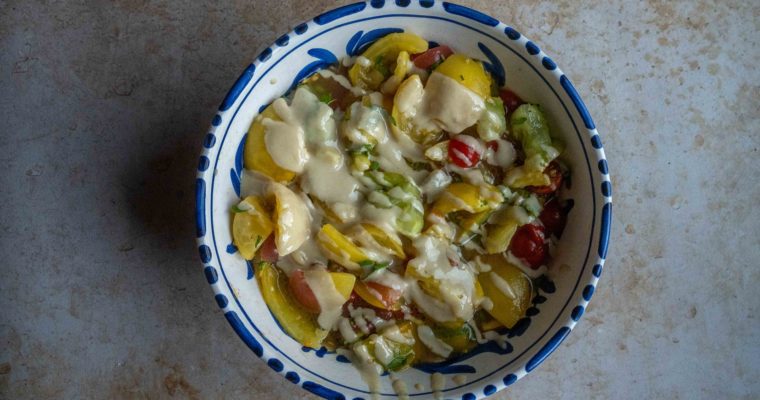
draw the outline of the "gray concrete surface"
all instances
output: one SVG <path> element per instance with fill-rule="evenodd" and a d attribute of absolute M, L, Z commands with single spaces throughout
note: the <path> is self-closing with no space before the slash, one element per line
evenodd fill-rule
<path fill-rule="evenodd" d="M 192 184 L 200 145 L 211 115 L 233 81 L 259 50 L 296 23 L 334 5 L 330 2 L 301 0 L 200 2 L 188 1 L 0 1 L 0 256 L 0 398 L 229 398 L 286 399 L 314 397 L 281 379 L 245 347 L 222 317 L 203 278 L 194 245 Z M 581 2 L 491 2 L 477 7 L 511 24 L 543 47 L 571 77 L 591 110 L 602 135 L 613 175 L 615 215 L 608 263 L 588 312 L 565 344 L 538 370 L 495 399 L 611 398 L 622 399 L 760 399 L 760 335 L 758 286 L 760 282 L 760 71 L 760 4 L 756 1 L 661 1 L 638 2 L 589 0 Z"/>

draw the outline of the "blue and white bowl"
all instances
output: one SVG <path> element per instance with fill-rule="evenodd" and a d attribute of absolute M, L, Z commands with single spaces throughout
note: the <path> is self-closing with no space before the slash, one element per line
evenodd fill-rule
<path fill-rule="evenodd" d="M 431 374 L 437 371 L 446 377 L 442 397 L 454 399 L 479 399 L 511 385 L 537 367 L 566 337 L 580 318 L 593 294 L 606 257 L 611 219 L 611 185 L 601 141 L 589 112 L 568 78 L 539 46 L 509 26 L 477 11 L 447 2 L 396 0 L 352 4 L 326 12 L 294 28 L 261 53 L 236 81 L 221 104 L 203 143 L 196 180 L 198 249 L 206 277 L 227 320 L 247 346 L 287 380 L 317 395 L 330 399 L 370 399 L 368 387 L 345 358 L 329 352 L 304 348 L 282 331 L 264 303 L 250 265 L 239 256 L 232 245 L 230 207 L 238 202 L 245 136 L 253 119 L 263 107 L 280 96 L 302 78 L 347 56 L 357 55 L 373 41 L 390 32 L 411 31 L 429 40 L 449 45 L 457 51 L 486 61 L 491 72 L 527 101 L 541 104 L 546 110 L 553 128 L 552 133 L 567 145 L 563 158 L 571 168 L 571 186 L 564 195 L 574 201 L 565 232 L 558 246 L 548 279 L 543 282 L 526 316 L 509 333 L 505 350 L 494 343 L 481 345 L 461 359 L 407 370 L 400 374 L 412 398 L 431 398 Z M 382 379 L 380 398 L 397 398 L 387 376 Z"/>

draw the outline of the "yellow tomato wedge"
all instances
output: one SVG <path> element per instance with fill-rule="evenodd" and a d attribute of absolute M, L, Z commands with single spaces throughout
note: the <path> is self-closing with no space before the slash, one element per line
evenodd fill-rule
<path fill-rule="evenodd" d="M 496 188 L 490 185 L 486 186 L 482 188 L 465 182 L 458 182 L 450 184 L 436 202 L 432 209 L 432 213 L 439 215 L 445 215 L 452 212 L 459 211 L 466 211 L 470 213 L 480 213 L 496 206 L 504 199 Z"/>
<path fill-rule="evenodd" d="M 263 298 L 270 310 L 284 330 L 297 341 L 305 346 L 318 349 L 329 332 L 320 328 L 315 315 L 308 312 L 294 299 L 290 293 L 287 277 L 275 267 L 269 263 L 261 262 L 256 269 L 256 278 Z"/>
<path fill-rule="evenodd" d="M 255 170 L 265 175 L 275 181 L 286 183 L 292 181 L 296 175 L 296 173 L 282 168 L 276 164 L 268 152 L 265 139 L 266 132 L 263 120 L 267 118 L 277 121 L 281 120 L 275 111 L 271 103 L 260 115 L 256 117 L 250 127 L 246 141 L 244 152 L 244 162 L 245 168 Z"/>
<path fill-rule="evenodd" d="M 480 61 L 470 58 L 462 54 L 453 54 L 444 60 L 435 70 L 435 71 L 455 80 L 474 92 L 484 99 L 490 97 L 491 91 L 491 80 L 490 76 Z"/>
<path fill-rule="evenodd" d="M 362 249 L 357 246 L 347 237 L 340 232 L 332 224 L 324 224 L 317 235 L 317 239 L 323 252 L 327 258 L 334 261 L 350 270 L 360 270 L 359 262 L 360 263 L 369 259 Z"/>
<path fill-rule="evenodd" d="M 233 239 L 233 243 L 244 258 L 249 260 L 253 258 L 256 252 L 267 237 L 272 233 L 274 228 L 270 214 L 264 205 L 265 203 L 262 199 L 256 196 L 248 196 L 237 206 L 238 210 L 234 214 L 232 227 Z"/>
<path fill-rule="evenodd" d="M 341 295 L 345 300 L 348 300 L 354 288 L 356 281 L 356 276 L 350 273 L 340 272 L 329 272 L 330 276 L 334 284 L 336 289 Z"/>
<path fill-rule="evenodd" d="M 486 309 L 489 314 L 506 327 L 513 327 L 516 322 L 524 316 L 525 312 L 530 305 L 531 297 L 533 292 L 531 280 L 517 267 L 511 264 L 501 255 L 480 256 L 481 262 L 490 265 L 492 270 L 478 275 L 478 280 L 482 286 L 485 294 L 493 304 L 490 310 Z"/>
<path fill-rule="evenodd" d="M 372 291 L 367 285 L 360 281 L 358 281 L 354 287 L 354 289 L 359 296 L 368 303 L 373 306 L 378 308 L 385 309 L 389 309 Z"/>
<path fill-rule="evenodd" d="M 413 116 L 420 112 L 416 109 L 421 106 L 422 98 L 424 94 L 424 87 L 418 74 L 413 74 L 406 79 L 399 85 L 393 98 L 393 104 L 391 112 L 393 128 L 394 132 L 407 135 L 416 142 L 425 145 L 432 144 L 438 141 L 443 132 L 438 127 L 431 123 L 422 127 L 416 126 L 413 120 Z"/>
<path fill-rule="evenodd" d="M 519 224 L 515 221 L 507 221 L 502 224 L 488 226 L 486 235 L 483 241 L 484 248 L 488 254 L 494 254 L 501 253 L 507 250 L 513 236 L 519 226 Z"/>
<path fill-rule="evenodd" d="M 410 58 L 409 53 L 405 51 L 401 51 L 398 56 L 393 74 L 382 85 L 381 90 L 383 94 L 388 95 L 394 94 L 399 86 L 406 76 L 407 71 L 409 70 Z"/>
<path fill-rule="evenodd" d="M 361 225 L 372 237 L 380 245 L 388 249 L 397 257 L 402 259 L 406 258 L 400 238 L 395 233 L 391 234 L 371 223 L 362 223 Z"/>
<path fill-rule="evenodd" d="M 415 54 L 425 52 L 428 48 L 428 42 L 420 37 L 410 33 L 392 33 L 379 39 L 360 55 L 367 60 L 369 65 L 357 61 L 351 68 L 348 73 L 350 80 L 353 85 L 365 89 L 376 90 L 390 74 L 390 69 L 393 63 L 397 61 L 398 56 L 400 52 L 405 51 L 409 54 Z"/>
<path fill-rule="evenodd" d="M 457 241 L 461 242 L 465 239 L 469 237 L 471 233 L 476 231 L 479 227 L 487 221 L 489 216 L 490 216 L 492 211 L 488 210 L 477 213 L 472 214 L 465 217 L 461 220 L 459 224 L 461 229 L 458 234 Z"/>

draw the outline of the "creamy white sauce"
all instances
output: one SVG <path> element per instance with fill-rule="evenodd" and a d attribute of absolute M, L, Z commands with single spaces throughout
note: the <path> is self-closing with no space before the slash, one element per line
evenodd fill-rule
<path fill-rule="evenodd" d="M 324 269 L 319 268 L 304 271 L 304 277 L 306 282 L 311 289 L 320 307 L 320 312 L 317 320 L 321 328 L 327 330 L 331 330 L 341 317 L 342 307 L 346 300 L 337 290 L 329 273 Z"/>
<path fill-rule="evenodd" d="M 374 340 L 374 354 L 375 358 L 381 365 L 386 366 L 390 364 L 393 361 L 394 355 L 393 351 L 389 344 L 386 341 L 383 336 L 376 335 L 372 335 L 369 340 Z"/>
<path fill-rule="evenodd" d="M 434 399 L 438 400 L 443 398 L 442 391 L 445 386 L 445 381 L 444 377 L 441 373 L 435 372 L 437 373 L 432 374 L 430 380 L 431 378 L 431 387 L 433 394 Z"/>
<path fill-rule="evenodd" d="M 337 131 L 332 108 L 322 102 L 311 92 L 307 89 L 303 88 L 298 88 L 295 93 L 292 101 L 289 106 L 284 99 L 278 99 L 273 102 L 274 109 L 278 116 L 286 123 L 291 125 L 298 126 L 303 130 L 306 143 L 312 146 L 319 146 L 327 144 L 336 144 L 337 135 Z"/>
<path fill-rule="evenodd" d="M 302 172 L 309 157 L 309 154 L 306 149 L 303 129 L 297 125 L 265 118 L 262 123 L 265 128 L 265 143 L 267 150 L 275 164 L 284 169 L 298 173 Z M 284 101 L 281 98 L 276 101 Z"/>
<path fill-rule="evenodd" d="M 362 56 L 358 56 L 355 61 L 356 63 L 357 64 L 363 67 L 369 67 L 372 65 L 372 61 Z"/>
<path fill-rule="evenodd" d="M 492 310 L 494 305 L 492 300 L 488 297 L 483 297 L 480 304 L 483 308 L 483 309 L 487 311 L 491 311 Z"/>
<path fill-rule="evenodd" d="M 310 236 L 310 229 L 311 217 L 308 209 L 302 199 L 291 190 L 282 184 L 275 182 L 270 182 L 269 188 L 269 192 L 274 195 L 278 204 L 279 213 L 277 215 L 275 238 L 275 243 L 279 256 L 286 256 L 299 248 Z"/>
<path fill-rule="evenodd" d="M 511 166 L 516 161 L 516 152 L 512 143 L 502 139 L 497 139 L 497 148 L 495 152 L 492 148 L 488 148 L 484 158 L 489 164 L 498 166 L 504 168 Z"/>
<path fill-rule="evenodd" d="M 412 141 L 405 135 L 396 136 L 390 135 L 388 126 L 383 109 L 378 105 L 367 107 L 356 101 L 350 108 L 351 118 L 341 125 L 341 134 L 353 143 L 358 144 L 375 143 L 376 160 L 383 171 L 394 172 L 411 177 L 416 181 L 420 180 L 426 175 L 426 171 L 415 171 L 407 164 L 406 159 L 417 161 L 421 159 L 422 150 L 420 146 Z M 377 94 L 380 98 L 373 100 L 382 103 L 382 94 L 375 92 L 370 96 Z"/>
<path fill-rule="evenodd" d="M 345 88 L 349 90 L 355 95 L 360 96 L 366 93 L 366 91 L 356 86 L 352 86 L 349 80 L 345 76 L 337 74 L 327 69 L 318 70 L 318 74 L 326 78 L 330 78 L 334 80 L 338 83 Z"/>
<path fill-rule="evenodd" d="M 356 333 L 351 325 L 351 320 L 347 318 L 341 317 L 338 322 L 338 329 L 345 342 L 350 344 L 357 340 L 359 337 Z"/>
<path fill-rule="evenodd" d="M 451 184 L 452 180 L 451 176 L 441 169 L 437 169 L 430 173 L 424 182 L 421 186 L 422 191 L 426 196 L 426 202 L 430 203 L 436 200 L 441 193 Z"/>
<path fill-rule="evenodd" d="M 383 329 L 382 334 L 384 337 L 395 342 L 408 345 L 413 345 L 415 342 L 413 337 L 409 337 L 402 334 L 398 326 L 394 324 Z"/>
<path fill-rule="evenodd" d="M 348 352 L 345 355 L 358 370 L 363 380 L 367 383 L 371 398 L 374 400 L 379 398 L 380 384 L 380 375 L 382 372 L 382 367 L 375 362 L 366 345 L 364 345 L 360 342 L 352 346 L 353 352 Z"/>
<path fill-rule="evenodd" d="M 437 338 L 432 330 L 429 326 L 425 325 L 419 325 L 417 328 L 417 332 L 420 339 L 424 345 L 434 353 L 442 357 L 446 358 L 450 355 L 453 350 L 451 346 Z"/>
<path fill-rule="evenodd" d="M 400 400 L 408 400 L 409 398 L 406 383 L 402 380 L 395 374 L 391 373 L 390 378 L 392 382 L 392 386 L 394 391 L 397 395 Z"/>
<path fill-rule="evenodd" d="M 373 273 L 366 278 L 366 281 L 379 283 L 384 286 L 389 287 L 402 293 L 406 293 L 408 290 L 409 282 L 399 275 L 387 269 L 380 270 Z"/>
<path fill-rule="evenodd" d="M 507 297 L 511 299 L 516 299 L 517 295 L 514 290 L 509 283 L 500 276 L 495 272 L 490 272 L 488 275 L 495 287 Z"/>
<path fill-rule="evenodd" d="M 348 222 L 356 219 L 358 210 L 356 204 L 360 197 L 358 180 L 349 173 L 345 163 L 343 155 L 334 148 L 326 147 L 309 162 L 305 172 L 301 179 L 301 186 L 304 191 L 315 196 L 330 206 L 337 205 L 337 207 L 330 207 L 343 222 Z"/>
<path fill-rule="evenodd" d="M 466 383 L 467 381 L 467 376 L 462 374 L 457 374 L 459 375 L 455 375 L 452 377 L 452 381 L 458 385 L 462 385 Z"/>
<path fill-rule="evenodd" d="M 449 321 L 455 319 L 470 320 L 474 312 L 474 306 L 473 302 L 475 277 L 474 272 L 469 265 L 464 263 L 461 258 L 446 240 L 426 235 L 421 235 L 412 242 L 417 256 L 407 264 L 407 268 L 413 268 L 421 276 L 434 278 L 439 284 L 438 294 L 448 309 L 446 313 L 441 311 L 440 302 L 427 296 L 420 290 L 413 290 L 412 295 L 414 299 L 430 317 L 440 322 Z M 457 260 L 458 266 L 451 265 L 451 260 Z"/>
<path fill-rule="evenodd" d="M 440 73 L 433 72 L 429 78 L 425 87 L 425 93 L 422 101 L 425 105 L 425 113 L 439 128 L 452 133 L 459 133 L 476 123 L 485 108 L 485 103 L 480 96 L 457 81 Z"/>
<path fill-rule="evenodd" d="M 523 260 L 513 255 L 511 251 L 506 251 L 505 256 L 506 260 L 511 264 L 517 267 L 524 273 L 533 279 L 537 278 L 546 273 L 548 269 L 544 264 L 538 268 L 534 269 Z"/>
<path fill-rule="evenodd" d="M 245 198 L 249 196 L 263 196 L 266 194 L 270 179 L 264 175 L 252 170 L 244 169 L 242 173 L 241 182 L 241 198 Z"/>
<path fill-rule="evenodd" d="M 394 206 L 389 208 L 381 208 L 369 203 L 365 203 L 361 209 L 361 213 L 363 220 L 374 224 L 384 229 L 395 231 L 396 222 L 401 211 L 400 208 Z"/>

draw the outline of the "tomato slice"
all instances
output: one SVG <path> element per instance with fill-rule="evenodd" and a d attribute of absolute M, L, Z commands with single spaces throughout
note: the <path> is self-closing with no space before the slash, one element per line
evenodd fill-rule
<path fill-rule="evenodd" d="M 525 189 L 529 190 L 540 195 L 547 195 L 555 192 L 560 186 L 562 182 L 563 178 L 562 171 L 559 165 L 556 161 L 553 161 L 545 168 L 544 173 L 549 176 L 550 182 L 548 185 L 542 186 L 530 186 Z"/>
<path fill-rule="evenodd" d="M 398 303 L 402 295 L 403 294 L 399 291 L 387 286 L 385 286 L 375 282 L 365 282 L 365 285 L 376 294 L 377 294 L 379 299 L 388 309 L 392 309 L 397 308 Z"/>
<path fill-rule="evenodd" d="M 547 251 L 544 241 L 544 228 L 533 224 L 527 224 L 520 227 L 515 233 L 511 241 L 509 249 L 515 257 L 522 259 L 528 263 L 532 269 L 536 269 L 544 263 Z"/>
<path fill-rule="evenodd" d="M 354 308 L 366 308 L 373 309 L 378 317 L 385 320 L 392 320 L 394 319 L 399 320 L 404 318 L 404 311 L 400 308 L 394 310 L 390 310 L 377 307 L 369 303 L 365 300 L 355 291 L 353 291 L 348 301 L 344 305 L 344 309 L 343 316 L 349 316 L 348 307 L 350 305 Z M 411 314 L 420 318 L 421 314 L 414 307 L 410 307 Z"/>
<path fill-rule="evenodd" d="M 298 268 L 289 275 L 289 285 L 294 298 L 308 311 L 314 313 L 320 313 L 320 306 L 312 290 L 305 279 L 304 272 Z"/>
<path fill-rule="evenodd" d="M 273 263 L 277 261 L 279 256 L 276 247 L 274 234 L 271 234 L 262 244 L 260 250 L 260 256 L 262 260 L 268 262 Z"/>
<path fill-rule="evenodd" d="M 421 69 L 428 69 L 436 63 L 440 61 L 454 53 L 448 46 L 442 45 L 437 47 L 432 48 L 422 53 L 416 55 L 412 55 L 411 58 L 414 62 L 415 66 Z"/>
<path fill-rule="evenodd" d="M 500 96 L 502 100 L 508 114 L 514 111 L 514 110 L 525 102 L 515 93 L 508 89 L 502 89 L 500 92 Z"/>
<path fill-rule="evenodd" d="M 539 217 L 548 234 L 552 234 L 559 238 L 561 236 L 566 224 L 566 215 L 559 203 L 558 198 L 554 198 L 544 204 L 544 207 Z"/>
<path fill-rule="evenodd" d="M 451 161 L 456 165 L 462 168 L 470 168 L 475 166 L 480 161 L 482 150 L 482 145 L 478 139 L 467 135 L 457 135 L 449 141 L 448 151 L 448 155 Z M 480 149 L 475 147 L 481 147 Z"/>

